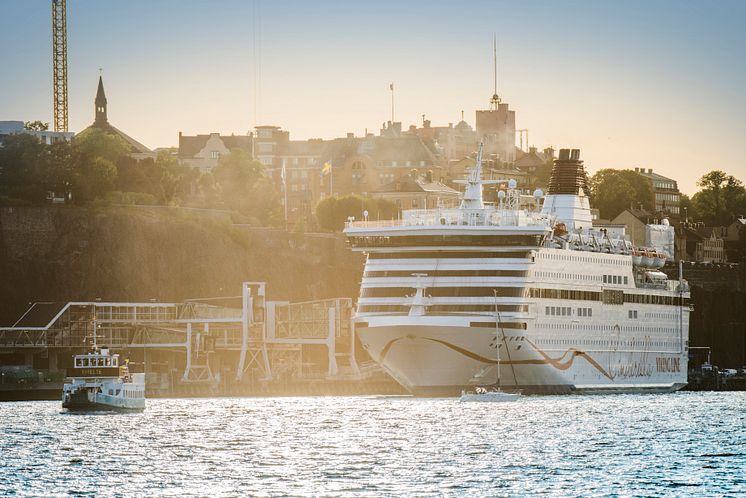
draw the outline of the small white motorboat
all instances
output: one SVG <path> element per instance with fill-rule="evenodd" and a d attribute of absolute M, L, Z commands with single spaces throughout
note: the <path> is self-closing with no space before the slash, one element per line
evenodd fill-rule
<path fill-rule="evenodd" d="M 500 390 L 488 390 L 484 388 L 476 388 L 475 392 L 468 392 L 462 391 L 460 399 L 461 402 L 508 402 L 515 401 L 521 397 L 520 392 L 511 393 Z"/>

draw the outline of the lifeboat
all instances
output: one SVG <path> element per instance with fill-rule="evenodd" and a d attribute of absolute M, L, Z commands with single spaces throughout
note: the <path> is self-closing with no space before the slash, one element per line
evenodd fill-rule
<path fill-rule="evenodd" d="M 636 266 L 642 266 L 642 253 L 640 249 L 635 247 L 632 251 L 632 255 L 633 265 Z"/>
<path fill-rule="evenodd" d="M 553 226 L 554 233 L 555 235 L 560 236 L 566 235 L 568 232 L 565 224 L 563 223 L 558 223 Z"/>
<path fill-rule="evenodd" d="M 653 251 L 652 255 L 651 256 L 652 259 L 651 268 L 660 268 L 664 266 L 667 259 L 665 255 L 657 251 Z"/>
<path fill-rule="evenodd" d="M 666 256 L 653 248 L 647 248 L 644 247 L 640 248 L 635 248 L 632 253 L 633 263 L 636 266 L 647 268 L 660 268 L 664 266 L 666 261 Z"/>

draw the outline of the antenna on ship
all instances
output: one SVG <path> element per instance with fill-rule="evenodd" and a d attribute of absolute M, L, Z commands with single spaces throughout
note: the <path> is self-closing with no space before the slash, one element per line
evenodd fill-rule
<path fill-rule="evenodd" d="M 484 209 L 482 186 L 484 185 L 502 183 L 508 182 L 510 180 L 483 180 L 481 176 L 482 168 L 483 142 L 480 142 L 474 168 L 470 171 L 465 180 L 454 180 L 454 183 L 467 185 L 461 200 L 460 208 L 465 209 Z"/>

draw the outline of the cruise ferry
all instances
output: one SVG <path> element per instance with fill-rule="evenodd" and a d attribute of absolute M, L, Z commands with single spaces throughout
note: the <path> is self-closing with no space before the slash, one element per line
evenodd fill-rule
<path fill-rule="evenodd" d="M 457 396 L 464 390 L 495 384 L 497 361 L 502 365 L 501 388 L 526 393 L 669 392 L 686 385 L 690 292 L 684 279 L 671 280 L 659 269 L 673 254 L 673 228 L 666 220 L 646 228 L 664 242 L 655 247 L 633 247 L 620 227 L 593 228 L 584 168 L 578 150 L 562 149 L 555 161 L 546 195 L 539 188 L 531 195 L 521 195 L 514 180 L 482 180 L 480 147 L 475 167 L 469 173 L 459 207 L 403 211 L 400 221 L 349 221 L 344 229 L 351 248 L 367 255 L 355 317 L 355 332 L 372 358 L 411 393 L 422 396 Z M 497 203 L 487 204 L 483 199 L 484 184 L 499 184 Z M 495 342 L 496 329 L 504 339 Z"/>

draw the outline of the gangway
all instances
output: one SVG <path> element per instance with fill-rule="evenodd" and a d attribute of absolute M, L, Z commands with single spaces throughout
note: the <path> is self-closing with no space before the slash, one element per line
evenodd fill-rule
<path fill-rule="evenodd" d="M 248 371 L 261 380 L 269 381 L 273 378 L 271 360 L 287 369 L 287 363 L 302 364 L 304 347 L 324 346 L 327 350 L 326 375 L 330 379 L 340 375 L 339 362 L 343 365 L 345 374 L 359 373 L 355 359 L 354 336 L 351 319 L 352 300 L 345 298 L 296 303 L 265 301 L 265 282 L 243 282 L 239 307 L 213 305 L 211 299 L 191 300 L 180 303 L 79 301 L 64 303 L 34 303 L 12 327 L 0 327 L 0 352 L 84 349 L 90 346 L 94 331 L 98 342 L 116 350 L 151 350 L 176 351 L 185 355 L 184 369 L 180 377 L 183 383 L 217 383 L 219 376 L 211 362 L 214 354 L 223 351 L 237 353 L 235 380 L 240 382 Z M 292 367 L 295 373 L 303 375 L 302 367 Z"/>

